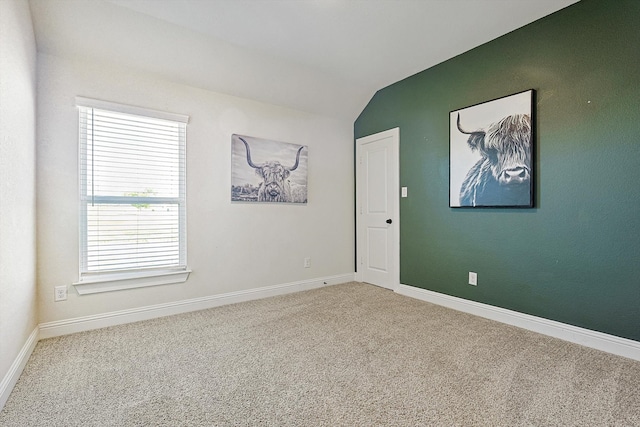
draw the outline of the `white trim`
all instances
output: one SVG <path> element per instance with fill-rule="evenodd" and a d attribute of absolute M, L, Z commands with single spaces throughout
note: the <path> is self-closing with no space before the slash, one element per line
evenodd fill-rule
<path fill-rule="evenodd" d="M 72 284 L 79 295 L 85 295 L 106 292 L 129 289 L 161 285 L 183 283 L 188 279 L 191 270 L 180 270 L 178 271 L 167 271 L 143 272 L 116 274 L 104 274 L 93 276 L 85 276 L 78 282 Z"/>
<path fill-rule="evenodd" d="M 189 122 L 189 116 L 181 114 L 173 113 L 134 106 L 99 100 L 78 96 L 75 97 L 75 105 L 78 107 L 94 108 L 102 110 L 114 111 L 122 113 L 144 116 L 164 120 L 168 120 L 176 122 L 187 123 Z"/>
<path fill-rule="evenodd" d="M 392 160 L 394 168 L 392 175 L 392 186 L 395 192 L 392 209 L 393 211 L 393 219 L 395 227 L 392 245 L 393 245 L 393 268 L 391 289 L 396 290 L 400 283 L 400 185 L 399 181 L 400 167 L 399 155 L 400 135 L 400 128 L 396 127 L 391 129 L 356 139 L 356 233 L 357 237 L 356 242 L 357 255 L 355 276 L 357 281 L 362 281 L 362 274 L 361 263 L 357 261 L 363 259 L 361 254 L 365 251 L 361 228 L 362 222 L 360 212 L 362 212 L 362 185 L 360 182 L 362 170 L 361 164 L 362 158 L 362 146 L 373 141 L 392 137 Z"/>
<path fill-rule="evenodd" d="M 640 361 L 640 342 L 603 333 L 566 324 L 526 314 L 452 296 L 411 286 L 400 284 L 396 290 L 399 294 L 450 308 L 511 325 L 599 350 Z"/>
<path fill-rule="evenodd" d="M 393 290 L 395 291 L 400 284 L 400 222 L 400 200 L 401 196 L 400 181 L 400 161 L 399 157 L 400 153 L 400 128 L 397 127 L 390 130 L 394 136 L 393 157 L 395 172 L 393 176 L 393 188 L 395 192 L 393 211 L 395 215 L 393 219 L 396 225 L 393 246 L 393 259 L 394 265 Z"/>
<path fill-rule="evenodd" d="M 0 411 L 2 410 L 22 372 L 38 341 L 39 331 L 39 327 L 36 327 L 30 335 L 17 356 L 0 384 Z"/>
<path fill-rule="evenodd" d="M 40 324 L 40 339 L 48 338 L 63 335 L 111 326 L 205 309 L 230 304 L 254 300 L 290 293 L 308 290 L 336 284 L 349 282 L 354 280 L 354 273 L 332 276 L 309 280 L 239 291 L 223 294 L 130 309 L 56 321 Z"/>

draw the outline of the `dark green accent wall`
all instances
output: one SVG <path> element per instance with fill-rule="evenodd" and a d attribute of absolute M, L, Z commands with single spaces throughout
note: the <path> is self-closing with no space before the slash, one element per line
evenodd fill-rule
<path fill-rule="evenodd" d="M 355 123 L 355 139 L 395 127 L 400 127 L 400 184 L 409 188 L 409 197 L 401 199 L 400 274 L 401 283 L 640 341 L 640 0 L 585 0 L 377 92 Z M 535 209 L 449 209 L 449 111 L 531 88 L 535 90 Z M 478 272 L 478 287 L 467 285 L 468 271 Z"/>

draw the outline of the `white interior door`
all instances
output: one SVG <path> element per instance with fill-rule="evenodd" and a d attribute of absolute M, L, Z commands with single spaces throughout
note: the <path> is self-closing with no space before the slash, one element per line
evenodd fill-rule
<path fill-rule="evenodd" d="M 384 132 L 357 139 L 356 185 L 357 233 L 357 280 L 391 289 L 395 289 L 399 282 L 399 169 L 398 162 L 399 140 L 399 127 Z"/>

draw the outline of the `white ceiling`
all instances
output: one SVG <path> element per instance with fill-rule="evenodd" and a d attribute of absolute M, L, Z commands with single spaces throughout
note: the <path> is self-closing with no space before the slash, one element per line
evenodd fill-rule
<path fill-rule="evenodd" d="M 171 80 L 214 91 L 349 120 L 354 120 L 377 90 L 457 55 L 576 2 L 578 0 L 30 0 L 39 51 L 65 57 L 111 62 L 152 73 Z"/>

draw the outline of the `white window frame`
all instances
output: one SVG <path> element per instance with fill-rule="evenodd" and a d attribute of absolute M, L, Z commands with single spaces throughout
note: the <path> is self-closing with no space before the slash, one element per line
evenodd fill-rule
<path fill-rule="evenodd" d="M 79 133 L 79 142 L 80 218 L 79 230 L 80 234 L 79 251 L 79 280 L 73 284 L 77 292 L 82 295 L 143 287 L 186 282 L 191 271 L 187 268 L 186 255 L 186 206 L 184 206 L 180 218 L 180 266 L 145 269 L 136 269 L 108 272 L 88 272 L 83 266 L 83 254 L 86 254 L 87 237 L 87 224 L 86 191 L 83 187 L 82 164 L 83 160 L 81 152 L 83 144 L 87 143 Z M 129 114 L 151 118 L 165 120 L 187 124 L 189 120 L 189 116 L 137 107 L 82 97 L 76 97 L 76 106 Z M 182 169 L 183 179 L 183 186 L 180 191 L 182 204 L 186 204 L 186 157 Z M 183 143 L 186 153 L 186 129 Z M 131 203 L 132 198 L 127 198 L 127 203 Z M 139 202 L 144 203 L 144 199 Z"/>

